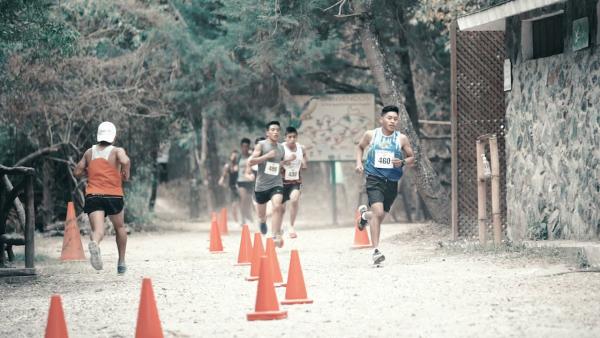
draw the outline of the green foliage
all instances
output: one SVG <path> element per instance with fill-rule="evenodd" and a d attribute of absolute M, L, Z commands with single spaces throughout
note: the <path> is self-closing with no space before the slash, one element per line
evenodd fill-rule
<path fill-rule="evenodd" d="M 149 211 L 149 201 L 151 192 L 153 173 L 153 164 L 146 163 L 136 165 L 136 172 L 134 176 L 132 176 L 132 182 L 125 185 L 125 218 L 127 223 L 146 224 L 150 223 L 154 214 Z"/>
<path fill-rule="evenodd" d="M 94 142 L 95 129 L 100 121 L 111 120 L 118 128 L 117 144 L 128 150 L 133 166 L 133 179 L 128 188 L 128 218 L 145 221 L 147 216 L 147 201 L 156 152 L 161 142 L 175 141 L 188 150 L 199 146 L 198 134 L 204 116 L 216 121 L 216 143 L 221 147 L 237 147 L 237 133 L 242 131 L 250 135 L 261 129 L 266 116 L 276 115 L 299 127 L 297 116 L 302 107 L 286 108 L 291 95 L 315 95 L 333 93 L 377 92 L 365 63 L 355 17 L 335 18 L 332 11 L 323 11 L 335 2 L 330 0 L 283 1 L 207 0 L 186 0 L 104 1 L 72 0 L 54 1 L 0 0 L 0 127 L 0 145 L 19 144 L 18 148 L 0 154 L 0 161 L 14 161 L 39 148 L 58 143 L 74 144 L 55 155 L 62 160 L 77 161 L 83 151 Z M 452 16 L 478 6 L 481 2 L 463 0 L 449 1 L 388 0 L 375 3 L 377 29 L 398 79 L 403 78 L 394 55 L 406 48 L 414 55 L 416 80 L 421 84 L 421 108 L 428 113 L 448 110 L 448 73 L 447 24 Z M 398 29 L 406 29 L 410 38 L 406 47 L 401 47 L 397 40 Z M 9 125 L 19 126 L 18 136 L 7 132 Z M 69 187 L 69 176 L 65 174 L 59 186 Z M 395 11 L 405 9 L 405 19 L 399 21 Z"/>
<path fill-rule="evenodd" d="M 0 65 L 4 63 L 11 53 L 18 52 L 32 60 L 47 59 L 58 57 L 68 57 L 76 53 L 79 34 L 63 22 L 50 17 L 51 6 L 48 1 L 0 0 Z"/>

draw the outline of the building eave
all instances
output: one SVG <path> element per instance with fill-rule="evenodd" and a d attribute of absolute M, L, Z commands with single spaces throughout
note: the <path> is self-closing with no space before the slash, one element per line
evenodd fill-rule
<path fill-rule="evenodd" d="M 524 13 L 529 11 L 559 3 L 565 2 L 567 0 L 513 0 L 470 14 L 461 17 L 457 19 L 458 27 L 461 31 L 505 31 L 505 26 L 506 18 Z"/>

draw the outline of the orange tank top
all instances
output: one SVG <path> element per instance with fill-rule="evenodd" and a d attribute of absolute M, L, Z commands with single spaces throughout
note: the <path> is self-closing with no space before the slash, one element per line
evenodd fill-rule
<path fill-rule="evenodd" d="M 111 165 L 108 159 L 111 152 L 114 147 L 110 145 L 102 150 L 97 149 L 96 144 L 92 148 L 92 159 L 89 164 L 87 169 L 88 173 L 88 184 L 86 190 L 86 195 L 102 195 L 123 196 L 122 179 L 121 175 L 117 169 Z"/>

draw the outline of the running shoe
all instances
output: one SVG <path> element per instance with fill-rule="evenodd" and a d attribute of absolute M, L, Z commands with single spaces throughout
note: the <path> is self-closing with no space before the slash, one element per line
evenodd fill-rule
<path fill-rule="evenodd" d="M 293 239 L 297 238 L 297 233 L 295 232 L 295 228 L 292 226 L 290 226 L 288 231 L 289 233 L 289 238 Z"/>
<path fill-rule="evenodd" d="M 88 243 L 88 247 L 90 254 L 90 262 L 93 267 L 97 270 L 102 270 L 103 266 L 101 255 L 100 248 L 96 242 L 92 241 Z"/>
<path fill-rule="evenodd" d="M 265 223 L 260 223 L 260 230 L 263 235 L 266 235 L 268 231 L 267 224 Z"/>
<path fill-rule="evenodd" d="M 369 221 L 363 218 L 363 214 L 368 211 L 368 209 L 366 205 L 360 205 L 358 209 L 360 216 L 358 227 L 360 231 L 363 231 L 366 226 L 367 226 L 368 222 Z"/>
<path fill-rule="evenodd" d="M 126 274 L 127 268 L 125 264 L 126 263 L 119 263 L 117 266 L 117 273 L 120 275 Z"/>
<path fill-rule="evenodd" d="M 281 235 L 277 235 L 273 238 L 274 242 L 274 245 L 279 248 L 282 248 L 284 244 L 284 241 L 282 236 Z"/>
<path fill-rule="evenodd" d="M 378 265 L 382 263 L 385 259 L 385 257 L 382 253 L 382 252 L 377 249 L 375 249 L 373 253 L 373 263 L 374 265 Z"/>

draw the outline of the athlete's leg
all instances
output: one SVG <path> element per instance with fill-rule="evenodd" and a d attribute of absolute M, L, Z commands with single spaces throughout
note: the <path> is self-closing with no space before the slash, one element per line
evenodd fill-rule
<path fill-rule="evenodd" d="M 266 234 L 267 232 L 266 217 L 267 219 L 266 213 L 267 207 L 267 203 L 259 204 L 257 202 L 256 207 L 260 224 L 259 227 L 262 234 Z"/>
<path fill-rule="evenodd" d="M 272 207 L 272 230 L 273 236 L 277 239 L 275 244 L 280 248 L 283 244 L 281 237 L 281 228 L 283 216 L 283 195 L 280 193 L 276 193 L 271 197 Z"/>
<path fill-rule="evenodd" d="M 237 190 L 239 191 L 240 199 L 240 206 L 241 220 L 242 224 L 247 222 L 251 224 L 253 218 L 251 214 L 252 212 L 252 203 L 250 194 L 246 188 L 241 187 Z"/>
<path fill-rule="evenodd" d="M 121 212 L 117 214 L 113 215 L 108 215 L 114 227 L 116 235 L 116 241 L 118 252 L 118 265 L 124 264 L 125 260 L 125 256 L 127 243 L 127 231 L 124 224 L 124 210 L 121 210 Z"/>
<path fill-rule="evenodd" d="M 104 235 L 104 224 L 105 210 L 98 210 L 88 214 L 92 231 L 90 235 L 91 240 L 88 245 L 90 256 L 90 262 L 93 267 L 97 270 L 101 270 L 103 266 L 99 244 L 99 242 L 103 239 Z"/>
<path fill-rule="evenodd" d="M 236 199 L 234 199 L 231 204 L 231 210 L 233 218 L 233 221 L 237 224 L 241 223 L 240 222 L 240 218 L 238 216 L 238 215 L 240 211 L 239 205 L 239 201 Z"/>
<path fill-rule="evenodd" d="M 364 217 L 369 220 L 371 239 L 373 248 L 378 248 L 380 238 L 380 234 L 381 224 L 385 218 L 386 214 L 384 210 L 384 205 L 382 202 L 378 202 L 371 205 L 371 210 L 365 213 Z"/>
<path fill-rule="evenodd" d="M 299 189 L 295 189 L 291 191 L 290 196 L 290 231 L 294 231 L 295 229 L 295 223 L 297 216 L 297 215 L 299 208 L 299 201 L 301 193 Z"/>
<path fill-rule="evenodd" d="M 101 242 L 104 236 L 104 222 L 105 214 L 104 210 L 98 210 L 88 214 L 89 219 L 92 231 L 90 234 L 90 239 L 98 244 Z"/>

